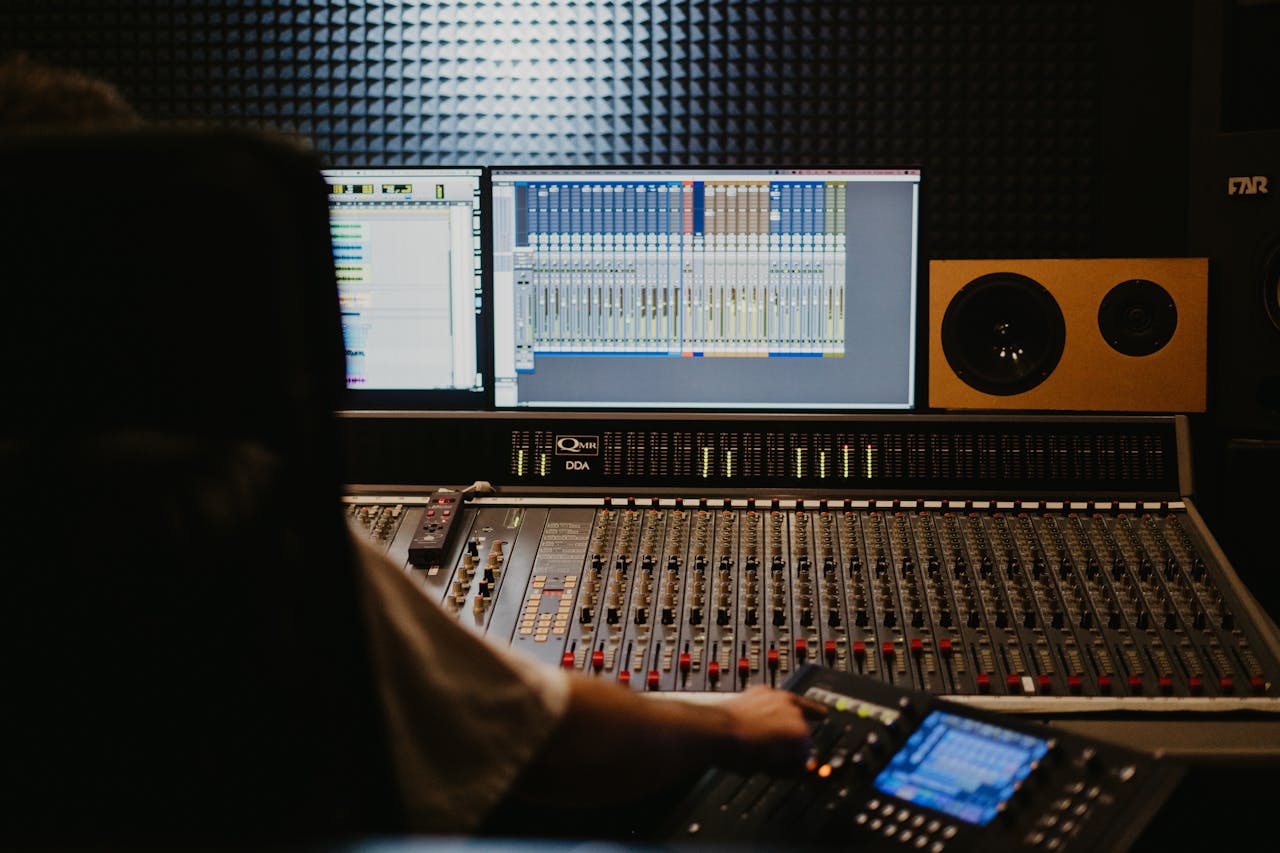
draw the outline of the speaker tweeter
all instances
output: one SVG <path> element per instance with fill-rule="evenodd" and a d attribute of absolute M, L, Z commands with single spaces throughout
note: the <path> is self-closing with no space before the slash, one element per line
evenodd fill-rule
<path fill-rule="evenodd" d="M 1103 299 L 1098 311 L 1098 326 L 1103 337 L 1114 350 L 1128 356 L 1146 356 L 1157 352 L 1168 343 L 1177 328 L 1177 311 L 1175 302 L 1168 292 L 1157 283 L 1144 279 L 1132 279 L 1116 285 Z"/>

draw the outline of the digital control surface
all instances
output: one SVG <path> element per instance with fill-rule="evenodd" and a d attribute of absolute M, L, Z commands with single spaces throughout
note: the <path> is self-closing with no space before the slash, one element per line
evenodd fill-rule
<path fill-rule="evenodd" d="M 813 752 L 800 776 L 741 775 L 724 771 L 711 771 L 676 810 L 665 831 L 667 841 L 757 846 L 773 849 L 811 846 L 868 850 L 922 850 L 935 853 L 951 850 L 1126 850 L 1174 790 L 1185 770 L 1175 762 L 1027 721 L 962 706 L 927 694 L 895 688 L 875 680 L 808 664 L 789 681 L 788 688 L 827 705 L 828 713 L 813 729 Z"/>

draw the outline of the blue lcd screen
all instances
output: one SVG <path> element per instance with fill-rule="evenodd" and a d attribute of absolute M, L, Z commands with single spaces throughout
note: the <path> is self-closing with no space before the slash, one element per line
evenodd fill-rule
<path fill-rule="evenodd" d="M 914 804 L 934 809 L 971 824 L 986 825 L 997 815 L 1000 808 L 1013 794 L 1018 783 L 1025 779 L 1048 750 L 1048 741 L 995 725 L 945 712 L 935 711 L 927 715 L 918 728 L 875 779 L 875 789 Z"/>

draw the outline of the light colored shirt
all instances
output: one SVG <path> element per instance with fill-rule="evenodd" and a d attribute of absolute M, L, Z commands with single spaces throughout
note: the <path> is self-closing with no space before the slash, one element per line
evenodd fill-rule
<path fill-rule="evenodd" d="M 364 614 L 380 697 L 385 713 L 392 760 L 409 832 L 461 834 L 474 830 L 510 788 L 566 712 L 570 690 L 566 674 L 512 648 L 487 640 L 461 625 L 384 555 L 357 535 Z"/>

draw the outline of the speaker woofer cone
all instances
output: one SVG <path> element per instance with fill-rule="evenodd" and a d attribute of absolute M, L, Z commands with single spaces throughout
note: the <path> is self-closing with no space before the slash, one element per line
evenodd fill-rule
<path fill-rule="evenodd" d="M 1029 277 L 1010 272 L 994 272 L 973 280 L 959 290 L 948 305 L 941 324 L 941 339 L 943 352 L 953 372 L 970 387 L 987 394 L 1006 396 L 1024 393 L 1042 383 L 1057 366 L 1065 348 L 1065 321 L 1057 301 L 1045 287 Z"/>
<path fill-rule="evenodd" d="M 1276 246 L 1269 253 L 1263 265 L 1263 280 L 1262 284 L 1264 305 L 1271 323 L 1276 329 L 1280 331 L 1280 246 Z"/>
<path fill-rule="evenodd" d="M 1129 356 L 1147 356 L 1159 351 L 1168 343 L 1177 327 L 1177 313 L 1175 301 L 1165 289 L 1155 282 L 1144 279 L 1131 279 L 1115 285 L 1100 302 L 1098 314 L 1098 325 L 1101 335 L 1114 350 Z"/>

